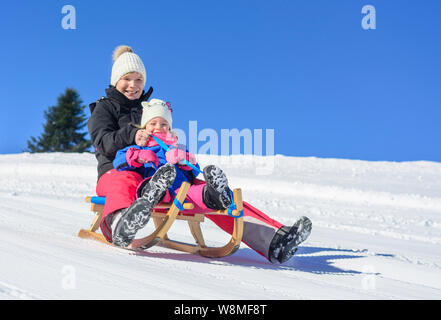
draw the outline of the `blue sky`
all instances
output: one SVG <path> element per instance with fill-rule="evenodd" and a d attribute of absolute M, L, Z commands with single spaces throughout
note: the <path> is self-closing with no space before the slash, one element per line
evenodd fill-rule
<path fill-rule="evenodd" d="M 27 140 L 42 133 L 44 120 L 43 111 L 56 104 L 57 98 L 68 87 L 76 88 L 86 105 L 102 96 L 110 81 L 112 51 L 117 45 L 128 44 L 142 57 L 147 70 L 147 86 L 154 86 L 153 97 L 171 101 L 174 111 L 174 127 L 186 130 L 190 121 L 198 120 L 198 129 L 210 128 L 220 133 L 221 129 L 274 129 L 275 153 L 293 156 L 399 161 L 425 160 L 440 161 L 441 115 L 441 2 L 437 0 L 416 1 L 342 0 L 281 1 L 239 0 L 137 1 L 59 1 L 3 1 L 0 5 L 0 32 L 2 43 L 0 86 L 2 90 L 0 140 L 0 153 L 18 153 L 25 149 Z M 373 5 L 376 10 L 376 30 L 364 30 L 361 25 L 363 5 Z M 70 4 L 76 8 L 76 30 L 62 29 L 62 6 Z"/>

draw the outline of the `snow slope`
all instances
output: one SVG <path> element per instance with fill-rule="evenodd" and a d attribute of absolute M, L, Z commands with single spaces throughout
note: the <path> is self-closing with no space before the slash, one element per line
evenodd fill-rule
<path fill-rule="evenodd" d="M 77 237 L 78 230 L 89 226 L 93 216 L 83 198 L 94 193 L 96 177 L 96 161 L 92 154 L 24 154 L 0 155 L 0 299 L 278 299 L 441 299 L 441 162 L 413 162 L 401 163 L 289 157 L 264 157 L 242 156 L 220 157 L 202 155 L 198 158 L 202 166 L 212 163 L 219 164 L 227 173 L 232 187 L 242 187 L 244 199 L 282 223 L 289 224 L 304 214 L 313 221 L 313 233 L 294 258 L 284 265 L 273 265 L 244 245 L 233 255 L 219 259 L 208 259 L 156 246 L 144 253 L 134 253 Z M 210 244 L 223 244 L 229 237 L 208 220 L 204 225 L 204 234 Z M 171 237 L 180 240 L 192 240 L 186 224 L 179 221 L 170 230 Z"/>

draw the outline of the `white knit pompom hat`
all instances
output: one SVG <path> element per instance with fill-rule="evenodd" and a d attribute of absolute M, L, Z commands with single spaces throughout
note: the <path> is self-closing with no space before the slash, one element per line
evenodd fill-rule
<path fill-rule="evenodd" d="M 146 79 L 146 71 L 144 65 L 142 61 L 138 55 L 134 53 L 131 47 L 125 45 L 121 45 L 116 48 L 113 54 L 113 63 L 111 77 L 111 85 L 116 86 L 116 83 L 125 75 L 129 73 L 136 72 L 140 73 L 143 77 L 143 86 L 145 85 Z"/>
<path fill-rule="evenodd" d="M 141 127 L 144 128 L 147 123 L 152 119 L 156 117 L 161 117 L 165 119 L 168 123 L 171 131 L 172 127 L 172 110 L 169 102 L 165 102 L 159 99 L 152 99 L 148 102 L 146 101 L 141 102 L 143 109 L 141 121 Z"/>

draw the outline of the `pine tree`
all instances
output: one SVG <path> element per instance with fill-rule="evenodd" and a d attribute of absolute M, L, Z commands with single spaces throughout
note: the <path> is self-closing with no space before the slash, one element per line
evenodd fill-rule
<path fill-rule="evenodd" d="M 91 141 L 84 138 L 87 132 L 80 132 L 86 124 L 87 117 L 84 113 L 85 106 L 81 106 L 82 102 L 77 92 L 71 88 L 67 88 L 64 93 L 59 96 L 57 105 L 49 107 L 47 111 L 43 111 L 46 122 L 44 125 L 44 131 L 38 139 L 32 137 L 27 142 L 29 152 L 86 152 L 91 146 Z"/>

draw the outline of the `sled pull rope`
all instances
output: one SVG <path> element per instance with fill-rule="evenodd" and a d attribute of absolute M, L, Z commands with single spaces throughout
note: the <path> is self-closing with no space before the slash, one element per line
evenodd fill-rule
<path fill-rule="evenodd" d="M 230 189 L 230 195 L 232 203 L 231 204 L 228 208 L 228 212 L 227 210 L 228 215 L 234 218 L 239 218 L 243 216 L 243 209 L 238 216 L 232 214 L 233 210 L 237 209 L 236 203 L 234 201 L 233 193 Z M 160 138 L 153 136 L 155 135 L 150 135 L 166 152 L 170 150 L 170 149 Z M 183 160 L 182 160 L 186 165 L 200 173 L 204 173 L 200 169 L 195 166 L 185 159 Z M 176 206 L 181 210 L 182 204 L 178 202 L 178 201 L 173 200 Z M 151 163 L 152 167 L 156 169 L 157 169 L 152 162 Z M 169 188 L 169 189 L 174 195 L 174 191 Z M 179 205 L 176 203 L 177 201 Z"/>
<path fill-rule="evenodd" d="M 170 150 L 170 149 L 162 140 L 157 137 L 153 136 L 155 135 L 150 135 L 166 152 Z M 194 170 L 195 170 L 199 173 L 202 173 L 202 171 L 198 168 L 185 159 L 183 159 L 182 162 L 183 162 L 188 166 Z"/>

